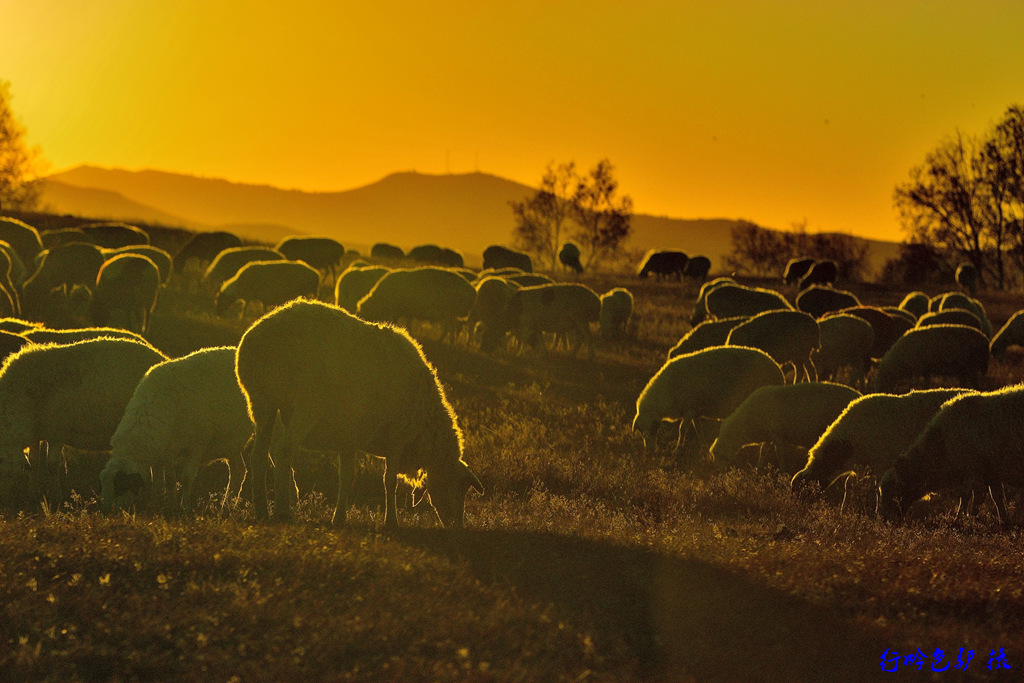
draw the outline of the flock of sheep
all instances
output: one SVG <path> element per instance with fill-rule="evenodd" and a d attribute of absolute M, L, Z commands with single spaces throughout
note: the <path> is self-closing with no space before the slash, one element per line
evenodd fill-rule
<path fill-rule="evenodd" d="M 0 505 L 62 500 L 63 447 L 110 452 L 97 482 L 106 509 L 141 503 L 192 507 L 198 472 L 210 462 L 227 461 L 231 475 L 224 500 L 236 500 L 246 479 L 258 517 L 270 515 L 267 475 L 273 458 L 274 516 L 289 518 L 297 497 L 292 465 L 299 449 L 334 453 L 339 478 L 335 522 L 344 522 L 358 451 L 385 459 L 385 526 L 397 525 L 396 486 L 400 477 L 433 507 L 445 527 L 461 526 L 466 494 L 484 487 L 463 459 L 463 436 L 436 372 L 405 328 L 423 321 L 439 327 L 441 340 L 478 346 L 484 351 L 565 344 L 575 354 L 584 346 L 594 357 L 593 323 L 604 339 L 628 338 L 634 295 L 620 286 L 600 295 L 581 284 L 534 273 L 530 256 L 497 245 L 486 249 L 481 272 L 465 268 L 459 252 L 428 244 L 409 251 L 377 243 L 366 261 L 329 238 L 289 237 L 274 247 L 245 246 L 231 233 L 198 233 L 175 257 L 152 245 L 139 227 L 108 223 L 41 233 L 19 221 L 3 218 L 0 229 L 0 351 Z M 633 427 L 653 447 L 661 422 L 680 421 L 677 451 L 684 452 L 689 428 L 696 431 L 698 448 L 721 465 L 731 464 L 742 447 L 762 443 L 805 449 L 792 486 L 825 485 L 850 468 L 881 474 L 879 511 L 892 517 L 932 490 L 993 492 L 1004 520 L 1001 486 L 1022 487 L 1024 386 L 986 393 L 971 391 L 988 369 L 989 356 L 1024 343 L 1024 315 L 1018 313 L 994 336 L 980 302 L 958 291 L 932 299 L 915 292 L 893 310 L 864 306 L 851 294 L 834 289 L 835 266 L 829 262 L 791 264 L 784 277 L 802 288 L 793 305 L 781 294 L 719 278 L 703 285 L 695 303 L 692 327 L 639 397 Z M 216 315 L 245 315 L 249 303 L 259 301 L 268 312 L 250 326 L 236 347 L 207 348 L 169 360 L 141 337 L 172 267 L 209 301 Z M 711 261 L 677 252 L 651 252 L 636 274 L 705 282 Z M 566 273 L 582 273 L 579 248 L 568 242 L 557 254 Z M 932 375 L 955 377 L 962 389 L 911 390 Z M 315 299 L 333 277 L 333 306 Z"/>

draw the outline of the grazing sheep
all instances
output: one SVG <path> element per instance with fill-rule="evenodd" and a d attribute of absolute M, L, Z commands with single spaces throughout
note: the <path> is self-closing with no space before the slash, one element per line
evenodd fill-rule
<path fill-rule="evenodd" d="M 855 378 L 863 378 L 869 369 L 874 341 L 874 332 L 870 323 L 860 317 L 844 314 L 827 316 L 818 322 L 821 344 L 820 348 L 811 354 L 811 359 L 820 378 L 834 379 L 841 368 L 848 367 L 852 368 Z"/>
<path fill-rule="evenodd" d="M 668 351 L 668 361 L 677 356 L 688 354 L 712 347 L 726 345 L 729 334 L 736 326 L 749 319 L 746 315 L 716 320 L 705 320 L 694 327 L 685 335 Z"/>
<path fill-rule="evenodd" d="M 149 235 L 143 230 L 135 226 L 117 222 L 102 222 L 79 226 L 79 230 L 84 233 L 88 242 L 103 248 L 113 249 L 127 246 L 149 244 L 150 240 Z"/>
<path fill-rule="evenodd" d="M 942 299 L 949 293 L 943 293 L 930 298 L 928 304 L 928 308 L 926 312 L 936 312 L 940 310 Z"/>
<path fill-rule="evenodd" d="M 632 431 L 641 433 L 646 448 L 654 448 L 659 424 L 663 421 L 680 421 L 679 434 L 674 453 L 681 453 L 686 428 L 697 418 L 725 419 L 755 390 L 763 386 L 784 384 L 784 377 L 781 369 L 769 355 L 758 349 L 722 346 L 679 356 L 667 362 L 650 380 L 638 398 Z"/>
<path fill-rule="evenodd" d="M 915 316 L 915 318 L 919 318 L 929 311 L 929 297 L 924 293 L 919 291 L 915 291 L 907 294 L 900 303 L 899 307 Z"/>
<path fill-rule="evenodd" d="M 582 344 L 587 345 L 591 358 L 595 352 L 589 323 L 599 322 L 601 306 L 600 298 L 594 291 L 584 285 L 572 283 L 554 283 L 522 288 L 513 294 L 508 305 L 509 319 L 512 323 L 515 336 L 520 343 L 535 348 L 543 343 L 543 332 L 574 334 L 577 343 L 571 349 L 574 355 Z"/>
<path fill-rule="evenodd" d="M 138 384 L 110 441 L 111 457 L 100 476 L 103 504 L 108 509 L 114 508 L 128 488 L 137 488 L 150 483 L 150 470 L 164 470 L 172 481 L 178 479 L 183 483 L 182 507 L 192 510 L 195 496 L 194 483 L 200 469 L 210 463 L 222 460 L 228 463 L 230 476 L 225 499 L 237 498 L 245 474 L 241 452 L 252 433 L 252 425 L 235 372 L 236 347 L 203 348 L 185 357 L 165 361 L 151 367 Z"/>
<path fill-rule="evenodd" d="M 708 315 L 718 318 L 723 318 L 741 316 L 753 316 L 769 310 L 794 310 L 788 301 L 780 294 L 772 290 L 757 288 L 746 287 L 734 284 L 725 284 L 706 292 L 704 299 L 704 306 Z M 702 318 L 692 324 L 701 322 Z M 695 318 L 698 313 L 695 308 Z"/>
<path fill-rule="evenodd" d="M 528 254 L 516 251 L 500 245 L 492 245 L 483 250 L 483 269 L 498 269 L 511 267 L 518 268 L 526 273 L 533 272 L 532 261 Z"/>
<path fill-rule="evenodd" d="M 873 385 L 875 391 L 891 391 L 903 382 L 913 383 L 922 377 L 926 379 L 933 375 L 957 376 L 962 386 L 978 387 L 979 378 L 987 372 L 989 359 L 989 341 L 983 334 L 974 328 L 958 325 L 935 325 L 911 330 L 898 339 L 880 361 Z"/>
<path fill-rule="evenodd" d="M 908 329 L 909 329 L 917 325 L 917 318 L 913 313 L 895 306 L 884 306 L 880 308 L 891 316 L 901 318 L 909 325 Z"/>
<path fill-rule="evenodd" d="M 320 272 L 335 274 L 345 254 L 345 247 L 335 239 L 327 237 L 305 236 L 290 236 L 282 239 L 274 248 L 290 260 L 303 262 Z"/>
<path fill-rule="evenodd" d="M 462 253 L 456 250 L 442 246 L 438 255 L 437 264 L 443 267 L 457 269 L 464 269 L 465 263 Z"/>
<path fill-rule="evenodd" d="M 85 243 L 71 243 L 40 252 L 40 263 L 34 275 L 27 280 L 22 288 L 23 298 L 22 304 L 26 313 L 35 317 L 44 317 L 47 300 L 47 295 L 56 288 L 68 289 L 74 285 L 82 285 L 92 291 L 95 286 L 98 274 L 106 259 L 100 248 L 96 245 Z"/>
<path fill-rule="evenodd" d="M 851 315 L 861 318 L 871 325 L 874 335 L 874 341 L 871 352 L 871 357 L 876 359 L 883 357 L 892 346 L 909 328 L 907 322 L 901 318 L 897 319 L 879 308 L 868 306 L 858 306 L 840 310 L 835 314 Z"/>
<path fill-rule="evenodd" d="M 1008 347 L 1012 345 L 1020 346 L 1024 346 L 1024 309 L 1015 313 L 992 338 L 990 345 L 990 351 L 993 357 L 999 359 L 1003 358 Z"/>
<path fill-rule="evenodd" d="M 242 267 L 251 262 L 260 261 L 285 260 L 285 256 L 275 249 L 260 247 L 238 247 L 223 250 L 217 255 L 204 272 L 203 279 L 203 285 L 217 292 L 225 281 L 235 276 Z"/>
<path fill-rule="evenodd" d="M 372 322 L 383 322 L 398 323 L 402 321 L 420 320 L 439 323 L 442 327 L 441 341 L 451 338 L 453 344 L 458 337 L 459 319 L 467 317 L 477 294 L 475 288 L 459 274 L 447 269 L 429 266 L 408 270 L 393 271 L 384 275 L 359 303 L 357 308 L 359 317 Z"/>
<path fill-rule="evenodd" d="M 39 233 L 35 228 L 17 219 L 9 217 L 0 217 L 0 240 L 8 243 L 17 255 L 22 264 L 31 264 L 39 253 L 44 250 Z"/>
<path fill-rule="evenodd" d="M 852 467 L 862 473 L 866 467 L 877 477 L 890 468 L 896 457 L 909 446 L 945 401 L 966 391 L 962 389 L 935 389 L 920 391 L 912 391 L 904 395 L 869 394 L 852 401 L 827 429 L 809 451 L 806 466 L 792 478 L 792 488 L 797 491 L 814 481 L 823 489 L 848 467 Z"/>
<path fill-rule="evenodd" d="M 489 353 L 499 346 L 505 335 L 512 327 L 512 323 L 509 319 L 508 305 L 514 293 L 520 289 L 517 284 L 496 276 L 489 276 L 475 284 L 476 295 L 467 320 L 468 343 L 472 344 L 476 337 L 476 330 L 478 323 L 482 326 L 483 333 L 480 344 L 481 350 Z"/>
<path fill-rule="evenodd" d="M 518 276 L 528 274 L 519 268 L 515 267 L 507 267 L 503 268 L 498 268 L 484 269 L 478 272 L 475 281 L 478 282 L 487 277 L 493 276 L 507 278 L 514 276 Z"/>
<path fill-rule="evenodd" d="M 405 259 L 405 253 L 401 248 L 391 244 L 385 243 L 377 243 L 371 246 L 370 256 L 374 261 L 394 262 L 398 262 Z"/>
<path fill-rule="evenodd" d="M 850 403 L 861 396 L 860 392 L 843 385 L 819 382 L 809 382 L 801 384 L 777 386 L 772 385 L 760 387 L 750 394 L 734 412 L 723 420 L 718 437 L 709 450 L 717 463 L 722 466 L 733 463 L 739 450 L 746 445 L 770 442 L 807 449 L 815 445 L 821 436 Z"/>
<path fill-rule="evenodd" d="M 802 371 L 805 381 L 817 380 L 817 376 L 811 357 L 812 351 L 820 347 L 820 335 L 817 321 L 807 313 L 789 310 L 770 310 L 756 315 L 734 327 L 727 338 L 727 345 L 756 348 L 765 351 L 783 368 L 788 364 L 794 365 L 794 383 L 798 382 Z"/>
<path fill-rule="evenodd" d="M 720 277 L 703 284 L 700 289 L 694 305 L 694 310 L 690 322 L 692 326 L 696 326 L 707 318 L 706 298 L 708 293 L 728 284 L 736 284 L 735 280 L 729 277 Z"/>
<path fill-rule="evenodd" d="M 701 255 L 697 255 L 688 259 L 684 267 L 682 275 L 692 285 L 703 284 L 711 268 L 711 262 L 708 257 Z"/>
<path fill-rule="evenodd" d="M 519 275 L 511 275 L 503 276 L 508 280 L 515 283 L 521 287 L 529 287 L 548 284 L 554 284 L 555 281 L 550 277 L 546 275 L 538 273 L 526 273 Z"/>
<path fill-rule="evenodd" d="M 241 268 L 235 276 L 224 282 L 216 298 L 215 304 L 217 315 L 224 315 L 236 301 L 241 300 L 247 303 L 254 300 L 260 301 L 267 309 L 279 306 L 293 299 L 307 296 L 315 299 L 319 287 L 320 275 L 318 271 L 301 261 L 276 260 L 250 262 Z"/>
<path fill-rule="evenodd" d="M 783 280 L 786 285 L 793 285 L 798 284 L 803 277 L 813 265 L 816 259 L 805 257 L 797 257 L 789 260 L 786 265 L 783 275 Z"/>
<path fill-rule="evenodd" d="M 951 309 L 962 309 L 970 311 L 978 318 L 982 325 L 981 330 L 987 336 L 991 337 L 993 330 L 983 305 L 979 301 L 959 292 L 951 292 L 942 296 L 940 300 L 938 310 L 939 312 Z"/>
<path fill-rule="evenodd" d="M 339 452 L 339 492 L 334 522 L 344 522 L 356 450 L 385 458 L 385 527 L 397 527 L 396 487 L 399 476 L 424 491 L 445 527 L 461 527 L 463 520 L 464 500 L 470 486 L 482 494 L 484 487 L 462 459 L 463 440 L 454 412 L 434 371 L 418 344 L 402 329 L 368 323 L 328 304 L 299 300 L 276 310 L 259 319 L 243 336 L 237 351 L 236 370 L 255 430 L 249 466 L 252 473 L 254 502 L 258 517 L 267 517 L 266 480 L 269 447 L 276 416 L 280 415 L 285 430 L 281 448 L 274 450 L 276 515 L 288 518 L 294 489 L 291 479 L 291 456 L 297 448 Z"/>
<path fill-rule="evenodd" d="M 674 276 L 677 281 L 681 279 L 688 259 L 687 255 L 683 251 L 651 249 L 645 256 L 637 272 L 637 276 L 642 279 L 653 273 L 660 280 L 667 277 Z"/>
<path fill-rule="evenodd" d="M 800 280 L 799 287 L 802 290 L 814 285 L 834 285 L 838 275 L 838 268 L 836 263 L 831 260 L 821 260 L 815 262 Z"/>
<path fill-rule="evenodd" d="M 73 242 L 88 242 L 88 237 L 83 231 L 77 228 L 63 228 L 52 230 L 45 230 L 40 233 L 41 241 L 44 249 L 51 249 L 55 247 Z"/>
<path fill-rule="evenodd" d="M 174 257 L 179 270 L 184 271 L 188 265 L 189 260 L 194 259 L 199 265 L 211 263 L 219 253 L 227 249 L 241 247 L 241 239 L 232 233 L 223 231 L 195 233 Z"/>
<path fill-rule="evenodd" d="M 148 257 L 129 253 L 125 253 L 106 261 L 98 273 L 90 309 L 90 321 L 97 326 L 106 325 L 113 317 L 114 312 L 120 312 L 124 321 L 123 328 L 144 334 L 148 328 L 149 317 L 156 304 L 160 283 L 160 274 L 158 268 Z"/>
<path fill-rule="evenodd" d="M 169 253 L 162 249 L 149 245 L 134 245 L 115 249 L 103 249 L 102 251 L 105 257 L 109 260 L 114 257 L 123 254 L 135 254 L 149 258 L 158 268 L 161 283 L 166 283 L 171 274 L 173 266 L 173 260 Z"/>
<path fill-rule="evenodd" d="M 63 329 L 48 329 L 44 327 L 29 329 L 20 333 L 36 345 L 57 344 L 65 345 L 83 341 L 104 338 L 110 338 L 130 340 L 145 344 L 149 343 L 138 333 L 122 329 L 107 327 L 94 327 Z"/>
<path fill-rule="evenodd" d="M 814 285 L 802 291 L 796 298 L 796 309 L 808 313 L 816 318 L 820 318 L 828 313 L 862 305 L 856 296 L 849 292 L 819 285 Z"/>
<path fill-rule="evenodd" d="M 41 492 L 50 497 L 51 506 L 57 504 L 60 493 L 51 489 L 50 467 L 47 462 L 48 450 L 58 460 L 63 445 L 85 450 L 104 451 L 109 449 L 111 438 L 139 381 L 150 367 L 167 358 L 147 344 L 121 339 L 101 338 L 65 345 L 27 345 L 7 359 L 0 370 L 0 456 L 6 472 L 16 471 L 15 464 L 23 461 L 25 448 L 31 448 L 30 463 Z M 18 485 L 7 478 L 3 488 Z M 46 442 L 48 447 L 40 448 L 40 442 Z"/>
<path fill-rule="evenodd" d="M 568 241 L 562 244 L 558 254 L 558 258 L 560 262 L 567 270 L 571 270 L 578 274 L 582 273 L 584 269 L 580 261 L 580 249 L 575 243 Z"/>
<path fill-rule="evenodd" d="M 374 286 L 383 276 L 392 271 L 388 268 L 381 266 L 365 266 L 360 267 L 353 263 L 345 270 L 337 280 L 335 287 L 335 304 L 351 313 L 355 313 L 360 300 L 367 295 Z"/>
<path fill-rule="evenodd" d="M 997 391 L 962 395 L 946 401 L 905 453 L 898 457 L 879 483 L 878 513 L 886 519 L 898 518 L 912 504 L 928 493 L 953 489 L 964 498 L 969 492 L 982 491 L 993 496 L 1001 521 L 1005 523 L 1008 517 L 1001 493 L 1002 484 L 1020 488 L 1024 483 L 1024 384 L 1016 384 Z"/>
<path fill-rule="evenodd" d="M 972 327 L 976 329 L 984 334 L 982 323 L 975 314 L 968 310 L 957 308 L 951 308 L 927 313 L 920 317 L 916 323 L 915 327 L 925 327 L 930 325 L 951 324 L 962 325 Z"/>
<path fill-rule="evenodd" d="M 955 272 L 955 280 L 962 290 L 967 291 L 972 298 L 975 295 L 980 278 L 977 268 L 972 263 L 963 263 L 958 266 Z"/>
<path fill-rule="evenodd" d="M 441 247 L 434 244 L 425 244 L 412 247 L 406 255 L 407 259 L 425 265 L 440 265 L 441 255 Z"/>
<path fill-rule="evenodd" d="M 614 339 L 623 337 L 633 312 L 634 300 L 632 293 L 624 288 L 618 287 L 610 290 L 600 297 L 601 306 L 599 316 L 599 334 L 606 339 Z"/>

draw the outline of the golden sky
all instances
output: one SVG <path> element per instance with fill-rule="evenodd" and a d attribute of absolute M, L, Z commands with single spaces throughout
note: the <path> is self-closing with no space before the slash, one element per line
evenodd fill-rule
<path fill-rule="evenodd" d="M 402 169 L 433 173 L 483 171 L 535 185 L 548 162 L 574 160 L 585 168 L 608 156 L 637 211 L 686 218 L 745 218 L 779 229 L 806 218 L 810 231 L 837 230 L 891 239 L 900 237 L 891 199 L 893 189 L 936 143 L 956 129 L 979 134 L 1000 117 L 1010 103 L 1024 101 L 1024 3 L 1019 0 L 790 0 L 540 1 L 88 0 L 0 0 L 0 79 L 10 80 L 15 112 L 55 172 L 83 163 L 131 169 L 151 168 L 308 190 L 348 190 Z"/>

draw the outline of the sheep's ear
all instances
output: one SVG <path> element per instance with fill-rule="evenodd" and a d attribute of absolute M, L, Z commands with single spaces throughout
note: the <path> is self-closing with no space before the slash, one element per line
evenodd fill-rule
<path fill-rule="evenodd" d="M 142 491 L 144 484 L 141 474 L 137 473 L 127 473 L 123 471 L 118 471 L 114 477 L 114 486 L 115 498 L 128 493 L 138 493 Z"/>
<path fill-rule="evenodd" d="M 427 490 L 426 486 L 421 486 L 421 487 L 413 489 L 412 496 L 412 506 L 417 507 L 422 501 L 426 496 Z"/>

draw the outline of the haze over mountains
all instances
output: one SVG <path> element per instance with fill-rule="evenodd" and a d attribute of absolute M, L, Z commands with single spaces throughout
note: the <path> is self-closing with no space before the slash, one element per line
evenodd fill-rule
<path fill-rule="evenodd" d="M 197 230 L 228 229 L 253 240 L 275 242 L 287 234 L 314 234 L 334 237 L 347 246 L 363 249 L 376 242 L 391 242 L 407 249 L 418 244 L 433 243 L 460 249 L 470 265 L 479 263 L 483 249 L 490 244 L 512 242 L 512 214 L 508 202 L 522 199 L 535 191 L 528 186 L 485 173 L 431 175 L 412 172 L 395 173 L 367 186 L 340 192 L 307 192 L 157 171 L 131 171 L 80 166 L 46 178 L 41 203 L 52 212 L 181 226 Z M 691 254 L 703 253 L 711 257 L 716 269 L 730 250 L 730 230 L 741 221 L 728 219 L 680 219 L 637 214 L 633 220 L 633 232 L 628 249 L 679 248 Z M 895 254 L 895 243 L 872 241 L 872 261 L 877 263 Z"/>

